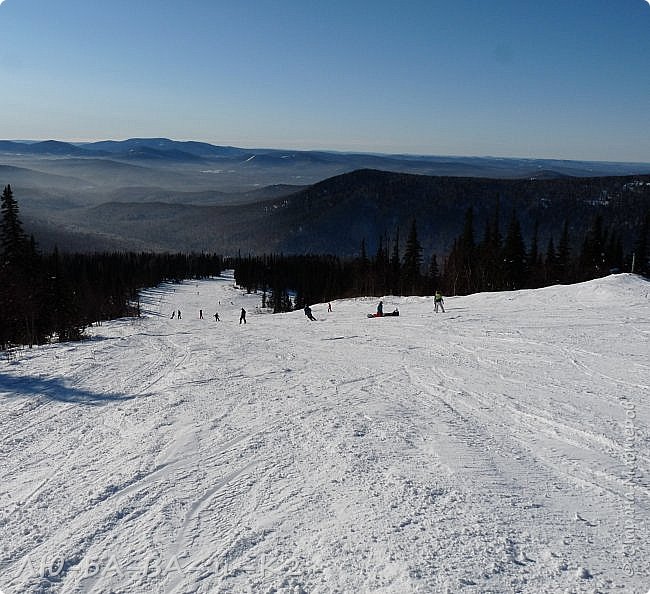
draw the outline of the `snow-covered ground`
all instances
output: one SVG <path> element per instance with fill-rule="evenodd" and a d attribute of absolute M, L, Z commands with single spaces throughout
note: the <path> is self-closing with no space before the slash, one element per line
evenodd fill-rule
<path fill-rule="evenodd" d="M 164 286 L 144 292 L 146 315 L 141 320 L 120 320 L 92 329 L 92 341 L 23 350 L 15 361 L 0 361 L 0 590 L 5 593 L 254 593 L 565 592 L 642 593 L 650 589 L 650 431 L 650 283 L 632 276 L 620 275 L 573 286 L 446 299 L 447 314 L 433 314 L 431 298 L 384 298 L 384 312 L 399 306 L 401 317 L 368 320 L 376 299 L 345 300 L 312 307 L 318 322 L 309 322 L 301 311 L 282 315 L 254 314 L 260 296 L 242 294 L 229 278 Z M 242 304 L 249 311 L 247 325 L 237 324 Z M 169 318 L 174 309 L 182 309 L 182 320 Z"/>

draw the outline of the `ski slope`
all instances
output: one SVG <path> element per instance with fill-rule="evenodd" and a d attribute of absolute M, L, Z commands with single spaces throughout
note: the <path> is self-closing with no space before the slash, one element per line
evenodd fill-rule
<path fill-rule="evenodd" d="M 650 283 L 628 274 L 571 286 L 446 298 L 446 314 L 434 314 L 431 298 L 384 298 L 384 312 L 398 306 L 402 316 L 368 320 L 378 299 L 362 298 L 312 306 L 318 322 L 309 322 L 301 311 L 281 315 L 255 314 L 261 296 L 243 294 L 228 277 L 159 287 L 143 293 L 144 317 L 137 320 L 119 320 L 91 329 L 92 340 L 23 350 L 14 361 L 0 361 L 0 589 L 4 594 L 43 593 L 412 593 L 606 592 L 645 594 L 650 587 L 650 431 Z M 248 310 L 248 324 L 238 324 L 240 307 Z M 183 319 L 169 318 L 179 308 Z"/>

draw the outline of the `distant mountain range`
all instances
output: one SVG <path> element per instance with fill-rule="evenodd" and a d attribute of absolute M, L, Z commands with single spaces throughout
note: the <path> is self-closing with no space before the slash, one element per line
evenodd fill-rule
<path fill-rule="evenodd" d="M 589 177 L 599 175 L 622 175 L 650 173 L 650 163 L 622 163 L 513 158 L 477 157 L 452 157 L 355 153 L 316 151 L 298 151 L 279 149 L 248 149 L 191 141 L 177 141 L 164 138 L 135 138 L 121 141 L 111 140 L 87 143 L 69 143 L 52 140 L 42 141 L 18 141 L 0 140 L 0 158 L 14 156 L 87 157 L 131 161 L 167 161 L 171 163 L 231 163 L 241 165 L 248 163 L 251 167 L 270 166 L 286 166 L 304 163 L 314 165 L 346 167 L 349 171 L 365 168 L 369 168 L 434 175 L 455 175 L 485 177 L 505 177 L 558 176 L 565 175 Z"/>
<path fill-rule="evenodd" d="M 650 164 L 581 162 L 556 160 L 386 155 L 226 147 L 158 138 L 84 143 L 0 141 L 0 185 L 11 184 L 25 221 L 44 248 L 56 244 L 63 249 L 87 250 L 102 249 L 204 250 L 225 253 L 241 251 L 325 252 L 350 255 L 356 253 L 363 238 L 369 250 L 375 250 L 379 236 L 394 235 L 398 226 L 404 235 L 411 220 L 416 218 L 426 252 L 445 253 L 460 229 L 466 208 L 474 207 L 477 234 L 499 200 L 504 222 L 515 206 L 528 236 L 536 219 L 539 223 L 541 242 L 556 233 L 564 218 L 571 218 L 576 242 L 595 212 L 601 212 L 630 237 L 647 211 Z"/>

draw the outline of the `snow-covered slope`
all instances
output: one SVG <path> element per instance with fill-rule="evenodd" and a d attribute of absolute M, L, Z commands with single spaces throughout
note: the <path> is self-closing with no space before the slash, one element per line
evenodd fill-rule
<path fill-rule="evenodd" d="M 5 594 L 44 593 L 391 592 L 597 592 L 644 593 L 649 589 L 650 425 L 650 284 L 636 277 L 620 275 L 574 286 L 446 299 L 447 313 L 434 315 L 430 298 L 384 298 L 384 312 L 399 306 L 401 317 L 368 320 L 376 299 L 348 300 L 312 307 L 318 322 L 309 322 L 301 312 L 281 315 L 254 314 L 260 296 L 242 294 L 229 278 L 158 287 L 143 294 L 147 312 L 143 319 L 117 321 L 93 329 L 91 341 L 23 351 L 15 361 L 0 361 L 0 588 Z M 248 309 L 248 324 L 238 324 L 240 307 Z M 180 308 L 183 319 L 169 319 Z"/>

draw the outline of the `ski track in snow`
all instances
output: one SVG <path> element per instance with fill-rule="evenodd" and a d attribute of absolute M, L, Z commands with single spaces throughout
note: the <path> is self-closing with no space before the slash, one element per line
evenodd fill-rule
<path fill-rule="evenodd" d="M 433 314 L 430 298 L 385 296 L 385 309 L 399 305 L 400 318 L 367 319 L 378 299 L 351 299 L 312 307 L 321 324 L 310 324 L 301 311 L 279 315 L 255 314 L 261 296 L 243 294 L 227 274 L 218 279 L 162 286 L 143 292 L 144 318 L 119 320 L 90 329 L 91 340 L 21 351 L 15 361 L 0 361 L 0 588 L 5 594 L 146 593 L 390 593 L 613 592 L 646 594 L 650 585 L 648 522 L 650 518 L 650 314 L 648 282 L 625 274 L 572 286 L 446 298 L 447 314 Z M 240 307 L 248 309 L 248 324 L 238 325 Z M 183 319 L 169 318 L 179 308 Z"/>

